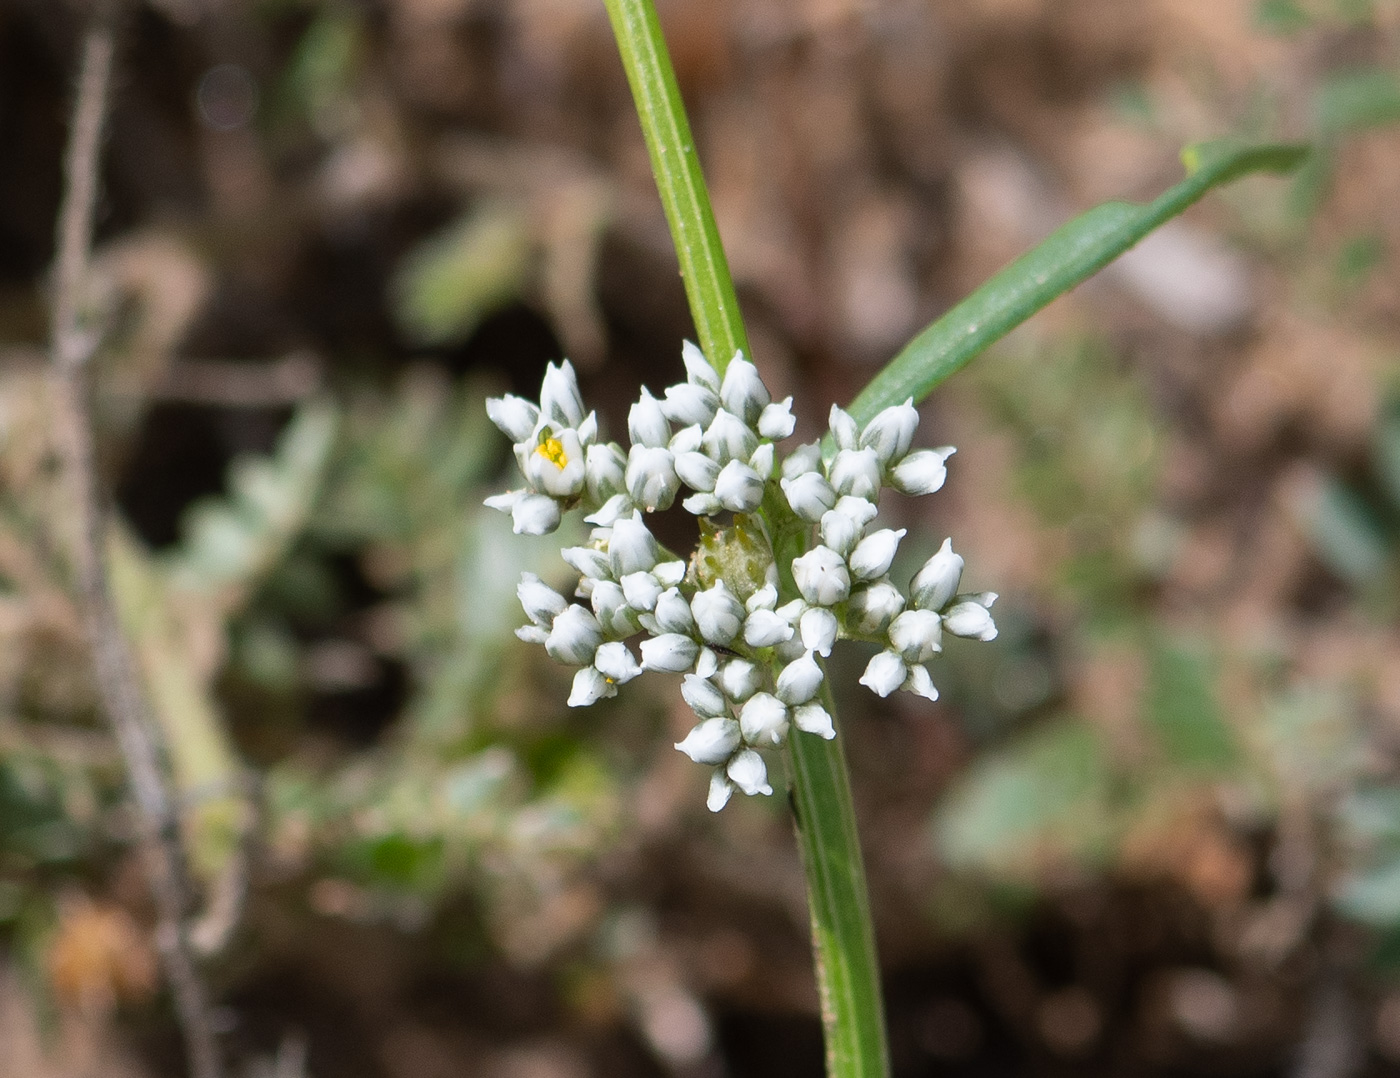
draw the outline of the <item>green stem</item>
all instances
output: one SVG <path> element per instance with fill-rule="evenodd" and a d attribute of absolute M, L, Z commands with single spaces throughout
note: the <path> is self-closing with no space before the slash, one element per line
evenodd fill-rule
<path fill-rule="evenodd" d="M 864 870 L 844 754 L 839 738 L 831 742 L 794 730 L 789 739 L 793 803 L 807 881 L 811 926 L 827 1054 L 827 1074 L 833 1078 L 884 1078 L 889 1070 L 879 973 Z M 702 349 L 721 373 L 737 349 L 748 353 L 746 334 L 686 116 L 652 0 L 605 0 L 640 118 Z M 785 527 L 786 506 L 765 509 L 775 533 L 775 552 L 786 592 L 793 593 L 790 558 L 805 546 L 805 531 Z M 835 708 L 828 692 L 823 702 L 834 718 Z"/>
<path fill-rule="evenodd" d="M 751 354 L 730 271 L 722 246 L 689 125 L 655 8 L 649 0 L 605 0 L 641 123 L 657 184 L 677 254 L 700 347 L 721 374 L 736 351 Z"/>

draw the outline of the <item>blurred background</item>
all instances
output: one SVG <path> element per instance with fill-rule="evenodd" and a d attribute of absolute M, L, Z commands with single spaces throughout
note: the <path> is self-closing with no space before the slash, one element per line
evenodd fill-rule
<path fill-rule="evenodd" d="M 941 701 L 864 694 L 858 647 L 833 658 L 874 900 L 897 1075 L 1245 1075 L 1332 1078 L 1400 1073 L 1400 295 L 1400 3 L 1379 0 L 660 0 L 762 374 L 809 438 L 920 327 L 1058 224 L 1107 197 L 1150 198 L 1180 177 L 1180 146 L 1217 135 L 1308 138 L 1318 152 L 1293 179 L 1251 179 L 1215 195 L 956 376 L 923 407 L 922 444 L 959 446 L 943 493 L 885 507 L 909 529 L 908 572 L 949 536 L 968 559 L 968 586 L 1001 591 L 996 644 L 949 648 L 935 670 Z M 819 1075 L 821 1048 L 801 871 L 782 796 L 704 810 L 705 773 L 670 747 L 692 723 L 673 683 L 654 674 L 585 713 L 564 708 L 569 673 L 513 637 L 519 571 L 566 583 L 557 540 L 520 541 L 480 499 L 506 485 L 508 453 L 481 406 L 487 393 L 536 394 L 545 362 L 567 355 L 613 433 L 638 389 L 677 381 L 689 314 L 603 4 L 576 0 L 146 0 L 125 22 L 88 309 L 108 331 L 95 374 L 103 475 L 119 506 L 114 582 L 169 750 L 202 904 L 197 929 L 236 1073 L 249 1078 L 703 1078 Z M 0 1075 L 153 1078 L 182 1074 L 181 1046 L 148 937 L 153 919 L 114 746 L 99 718 L 57 512 L 45 356 L 47 284 L 82 6 L 50 0 L 0 2 Z"/>

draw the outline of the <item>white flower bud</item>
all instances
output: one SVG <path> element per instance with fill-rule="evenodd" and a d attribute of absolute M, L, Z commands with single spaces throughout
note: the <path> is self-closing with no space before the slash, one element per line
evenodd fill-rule
<path fill-rule="evenodd" d="M 817 606 L 804 611 L 798 624 L 802 643 L 807 650 L 816 652 L 824 657 L 829 656 L 838 634 L 839 626 L 835 615 L 828 609 Z"/>
<path fill-rule="evenodd" d="M 903 458 L 909 451 L 919 420 L 918 413 L 909 397 L 903 404 L 882 409 L 866 426 L 859 439 L 859 446 L 874 449 L 883 467 Z"/>
<path fill-rule="evenodd" d="M 957 636 L 977 639 L 985 642 L 995 639 L 997 635 L 997 629 L 986 605 L 970 599 L 954 603 L 943 617 L 944 627 L 951 633 Z"/>
<path fill-rule="evenodd" d="M 610 497 L 594 512 L 583 518 L 589 523 L 597 525 L 601 528 L 609 528 L 624 516 L 629 516 L 635 511 L 635 507 L 627 494 L 619 493 Z"/>
<path fill-rule="evenodd" d="M 577 671 L 573 680 L 571 691 L 567 701 L 568 707 L 581 707 L 590 706 L 600 699 L 617 695 L 616 685 L 611 682 L 598 670 L 592 666 L 586 666 Z"/>
<path fill-rule="evenodd" d="M 812 652 L 808 651 L 800 658 L 786 665 L 779 674 L 776 683 L 776 695 L 783 703 L 793 706 L 807 703 L 816 695 L 825 677 Z"/>
<path fill-rule="evenodd" d="M 744 607 L 721 579 L 712 588 L 696 593 L 691 602 L 691 610 L 700 634 L 706 643 L 723 646 L 731 644 L 739 632 L 745 617 Z"/>
<path fill-rule="evenodd" d="M 694 674 L 686 674 L 681 689 L 683 699 L 701 718 L 710 718 L 727 715 L 728 705 L 720 689 L 709 680 Z"/>
<path fill-rule="evenodd" d="M 906 533 L 905 529 L 881 529 L 866 536 L 855 548 L 848 560 L 850 571 L 856 579 L 864 581 L 872 580 L 887 574 L 895 556 L 900 541 Z"/>
<path fill-rule="evenodd" d="M 881 469 L 879 459 L 873 449 L 848 449 L 839 451 L 833 461 L 829 473 L 830 481 L 839 494 L 872 500 L 878 495 L 881 483 Z"/>
<path fill-rule="evenodd" d="M 631 635 L 639 626 L 637 616 L 628 604 L 622 588 L 615 582 L 608 580 L 594 581 L 589 597 L 593 612 L 605 634 L 614 637 Z"/>
<path fill-rule="evenodd" d="M 950 538 L 945 540 L 938 552 L 927 560 L 912 580 L 910 588 L 911 598 L 914 604 L 922 609 L 939 610 L 949 602 L 956 592 L 964 565 L 964 559 L 952 550 Z"/>
<path fill-rule="evenodd" d="M 822 515 L 819 527 L 819 533 L 823 543 L 844 557 L 850 553 L 860 536 L 863 526 L 847 514 L 831 509 Z"/>
<path fill-rule="evenodd" d="M 780 699 L 766 692 L 761 692 L 752 696 L 743 706 L 740 712 L 739 723 L 745 742 L 751 745 L 780 745 L 788 727 L 788 708 Z"/>
<path fill-rule="evenodd" d="M 527 458 L 526 477 L 535 489 L 556 498 L 570 498 L 580 493 L 584 486 L 586 476 L 584 451 L 575 430 L 563 429 L 554 434 L 542 433 L 540 441 Z"/>
<path fill-rule="evenodd" d="M 603 445 L 596 444 L 588 446 L 585 452 L 585 481 L 590 500 L 600 505 L 624 490 L 626 459 L 619 447 L 613 444 Z"/>
<path fill-rule="evenodd" d="M 620 582 L 627 603 L 633 610 L 652 612 L 663 590 L 662 586 L 652 573 L 644 571 L 624 575 Z"/>
<path fill-rule="evenodd" d="M 907 678 L 900 688 L 904 690 L 923 697 L 931 701 L 936 701 L 939 696 L 938 691 L 932 682 L 931 677 L 925 667 L 921 665 L 916 665 L 910 668 Z"/>
<path fill-rule="evenodd" d="M 700 492 L 692 495 L 684 499 L 682 503 L 685 510 L 695 516 L 714 516 L 722 512 L 724 507 L 713 494 Z"/>
<path fill-rule="evenodd" d="M 611 573 L 607 553 L 592 547 L 575 546 L 561 549 L 561 558 L 584 577 L 595 579 L 607 578 Z"/>
<path fill-rule="evenodd" d="M 557 529 L 561 520 L 561 510 L 557 501 L 545 494 L 525 493 L 510 507 L 514 534 L 537 535 L 549 534 Z"/>
<path fill-rule="evenodd" d="M 698 723 L 681 742 L 675 743 L 675 748 L 684 753 L 698 764 L 717 765 L 726 761 L 740 745 L 740 726 L 733 718 L 713 717 Z"/>
<path fill-rule="evenodd" d="M 652 396 L 647 388 L 642 386 L 639 400 L 630 407 L 628 418 L 629 437 L 633 446 L 643 446 L 655 448 L 665 448 L 670 440 L 671 432 L 666 416 L 659 402 Z"/>
<path fill-rule="evenodd" d="M 752 648 L 770 647 L 791 639 L 794 631 L 790 623 L 773 611 L 761 608 L 751 612 L 745 620 L 743 629 L 745 642 Z"/>
<path fill-rule="evenodd" d="M 703 428 L 696 423 L 682 428 L 672 437 L 668 445 L 674 455 L 678 457 L 685 453 L 694 452 L 701 450 L 704 433 Z"/>
<path fill-rule="evenodd" d="M 573 367 L 567 359 L 557 367 L 551 363 L 547 365 L 541 389 L 540 408 L 543 416 L 562 427 L 577 428 L 584 419 L 585 411 Z"/>
<path fill-rule="evenodd" d="M 642 640 L 640 645 L 643 669 L 670 672 L 685 672 L 692 667 L 700 650 L 700 645 L 690 637 L 675 633 L 668 633 Z"/>
<path fill-rule="evenodd" d="M 903 612 L 894 619 L 889 628 L 889 639 L 892 650 L 899 653 L 908 663 L 925 663 L 941 650 L 942 623 L 938 614 L 929 610 L 914 609 Z"/>
<path fill-rule="evenodd" d="M 625 644 L 620 641 L 613 641 L 601 644 L 594 656 L 593 665 L 611 684 L 624 684 L 641 674 L 641 667 Z"/>
<path fill-rule="evenodd" d="M 582 606 L 571 605 L 554 618 L 549 636 L 545 642 L 546 649 L 551 658 L 566 665 L 581 666 L 590 664 L 598 647 L 602 642 L 602 630 L 595 616 Z"/>
<path fill-rule="evenodd" d="M 766 480 L 772 476 L 774 467 L 775 453 L 773 442 L 762 442 L 751 456 L 749 460 L 749 466 L 761 479 Z"/>
<path fill-rule="evenodd" d="M 681 633 L 687 635 L 695 635 L 695 626 L 689 603 L 676 587 L 672 587 L 660 595 L 656 601 L 654 613 L 658 625 L 663 633 Z"/>
<path fill-rule="evenodd" d="M 581 444 L 586 447 L 593 443 L 596 439 L 598 431 L 598 422 L 596 412 L 590 412 L 576 429 Z"/>
<path fill-rule="evenodd" d="M 488 398 L 486 405 L 488 417 L 513 443 L 530 442 L 533 438 L 534 432 L 539 420 L 539 408 L 530 402 L 518 396 L 508 394 L 500 398 Z"/>
<path fill-rule="evenodd" d="M 763 437 L 775 441 L 779 441 L 791 436 L 795 428 L 795 419 L 791 412 L 792 397 L 790 396 L 780 402 L 769 403 L 762 411 L 757 422 L 758 433 Z"/>
<path fill-rule="evenodd" d="M 544 645 L 548 637 L 548 629 L 542 626 L 531 624 L 517 628 L 514 633 L 518 638 L 528 643 Z"/>
<path fill-rule="evenodd" d="M 719 399 L 715 393 L 702 386 L 687 382 L 668 387 L 665 392 L 665 400 L 660 404 L 666 419 L 683 426 L 698 424 L 705 427 L 710 423 L 719 407 Z"/>
<path fill-rule="evenodd" d="M 750 512 L 758 507 L 762 501 L 764 486 L 763 481 L 753 469 L 739 460 L 732 460 L 721 469 L 715 482 L 714 495 L 723 507 L 732 512 Z"/>
<path fill-rule="evenodd" d="M 669 449 L 635 444 L 629 450 L 626 478 L 628 492 L 633 502 L 650 512 L 669 508 L 679 488 L 679 481 L 674 468 L 674 459 Z"/>
<path fill-rule="evenodd" d="M 818 545 L 806 554 L 793 560 L 792 569 L 798 590 L 807 602 L 819 606 L 830 606 L 842 601 L 850 594 L 850 577 L 844 561 L 839 554 L 827 547 Z"/>
<path fill-rule="evenodd" d="M 865 498 L 846 495 L 839 498 L 834 507 L 835 511 L 843 514 L 855 521 L 859 528 L 863 529 L 879 513 L 875 503 Z"/>
<path fill-rule="evenodd" d="M 831 716 L 821 704 L 816 701 L 799 706 L 793 710 L 793 721 L 799 730 L 819 736 L 826 740 L 835 739 L 836 733 Z"/>
<path fill-rule="evenodd" d="M 904 609 L 905 601 L 899 590 L 887 581 L 879 581 L 853 591 L 847 606 L 850 627 L 857 633 L 864 635 L 883 633 L 894 619 Z"/>
<path fill-rule="evenodd" d="M 569 605 L 563 596 L 547 585 L 534 573 L 524 572 L 517 587 L 517 595 L 526 614 L 534 624 L 543 626 L 548 624 Z"/>
<path fill-rule="evenodd" d="M 705 432 L 702 442 L 705 452 L 720 463 L 734 459 L 748 460 L 758 445 L 758 436 L 743 420 L 721 407 Z"/>
<path fill-rule="evenodd" d="M 781 470 L 783 478 L 792 479 L 803 474 L 823 471 L 820 443 L 808 443 L 799 446 L 790 452 L 783 461 Z"/>
<path fill-rule="evenodd" d="M 829 415 L 829 424 L 832 437 L 839 450 L 852 450 L 857 448 L 858 434 L 857 426 L 854 418 L 833 403 Z"/>
<path fill-rule="evenodd" d="M 733 659 L 725 663 L 718 673 L 720 685 L 727 697 L 736 702 L 742 702 L 750 698 L 762 685 L 762 673 L 755 664 L 743 659 Z"/>
<path fill-rule="evenodd" d="M 687 340 L 682 344 L 682 358 L 689 382 L 705 387 L 718 395 L 720 387 L 720 379 L 718 373 L 705 357 L 697 345 Z"/>
<path fill-rule="evenodd" d="M 836 503 L 836 493 L 824 476 L 815 471 L 800 473 L 792 478 L 784 478 L 779 481 L 789 505 L 794 513 L 801 518 L 814 523 Z"/>
<path fill-rule="evenodd" d="M 735 788 L 722 767 L 717 767 L 712 774 L 706 801 L 707 807 L 710 811 L 716 813 L 722 810 L 730 799 Z"/>
<path fill-rule="evenodd" d="M 899 655 L 891 651 L 883 651 L 872 657 L 859 681 L 880 697 L 887 697 L 904 683 L 908 673 L 907 666 Z"/>
<path fill-rule="evenodd" d="M 742 352 L 737 352 L 725 370 L 719 395 L 725 409 L 742 419 L 748 425 L 752 426 L 757 422 L 763 410 L 771 402 L 771 396 L 763 383 L 755 366 L 742 356 Z"/>
<path fill-rule="evenodd" d="M 771 795 L 773 791 L 767 781 L 766 768 L 760 754 L 750 749 L 738 753 L 729 761 L 726 770 L 729 779 L 746 795 Z"/>
<path fill-rule="evenodd" d="M 946 479 L 946 459 L 956 451 L 952 446 L 938 449 L 921 450 L 910 453 L 894 466 L 890 473 L 890 485 L 903 494 L 915 496 L 933 493 L 942 487 Z"/>
<path fill-rule="evenodd" d="M 696 675 L 710 680 L 718 671 L 718 657 L 714 650 L 708 647 L 702 647 L 696 660 L 694 671 Z"/>
<path fill-rule="evenodd" d="M 608 545 L 608 557 L 613 577 L 618 579 L 632 572 L 650 570 L 656 565 L 658 558 L 658 549 L 655 539 L 647 528 L 639 512 L 630 517 L 623 517 L 613 525 Z"/>
<path fill-rule="evenodd" d="M 686 573 L 686 563 L 678 559 L 673 561 L 659 562 L 651 571 L 664 588 L 670 588 L 678 586 L 684 578 Z"/>
<path fill-rule="evenodd" d="M 705 493 L 713 492 L 716 480 L 720 472 L 720 465 L 705 454 L 697 451 L 693 451 L 676 455 L 674 465 L 677 476 L 692 490 Z"/>
<path fill-rule="evenodd" d="M 773 610 L 776 605 L 778 596 L 776 584 L 769 582 L 752 593 L 745 603 L 745 609 L 751 613 L 760 609 Z"/>

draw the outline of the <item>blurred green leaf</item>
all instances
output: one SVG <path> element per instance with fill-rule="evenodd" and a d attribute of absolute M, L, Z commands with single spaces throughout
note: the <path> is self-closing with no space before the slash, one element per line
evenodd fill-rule
<path fill-rule="evenodd" d="M 1334 134 L 1357 129 L 1387 125 L 1400 119 L 1400 80 L 1393 71 L 1380 68 L 1366 68 L 1337 73 L 1326 78 L 1318 89 L 1314 106 L 1317 125 L 1322 132 Z"/>
<path fill-rule="evenodd" d="M 1316 554 L 1338 577 L 1356 586 L 1364 586 L 1378 580 L 1386 571 L 1391 553 L 1385 528 L 1370 507 L 1351 489 L 1329 476 L 1324 479 L 1315 495 L 1301 507 L 1302 522 Z"/>
<path fill-rule="evenodd" d="M 518 296 L 525 286 L 530 268 L 533 242 L 529 218 L 523 206 L 500 201 L 485 201 L 411 251 L 400 264 L 390 285 L 394 316 L 405 337 L 417 345 L 441 345 L 465 339 L 484 316 Z"/>
<path fill-rule="evenodd" d="M 1176 643 L 1159 643 L 1149 649 L 1149 672 L 1142 712 L 1171 764 L 1176 767 L 1199 772 L 1226 773 L 1237 763 L 1239 756 L 1234 737 L 1219 706 L 1215 692 L 1216 670 L 1204 648 L 1184 646 Z"/>
<path fill-rule="evenodd" d="M 1395 395 L 1388 401 L 1374 434 L 1373 456 L 1378 479 L 1392 509 L 1400 510 L 1400 395 Z"/>
<path fill-rule="evenodd" d="M 1293 34 L 1312 25 L 1312 19 L 1307 12 L 1303 10 L 1295 0 L 1258 0 L 1255 6 L 1254 17 L 1256 24 L 1266 31 L 1285 36 Z"/>
<path fill-rule="evenodd" d="M 1338 887 L 1335 901 L 1338 908 L 1345 914 L 1364 923 L 1380 927 L 1389 927 L 1400 923 L 1400 853 L 1382 860 L 1370 868 L 1347 876 Z"/>

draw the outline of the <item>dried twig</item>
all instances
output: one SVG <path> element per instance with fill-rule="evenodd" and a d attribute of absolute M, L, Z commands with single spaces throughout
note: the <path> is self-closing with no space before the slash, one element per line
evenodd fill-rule
<path fill-rule="evenodd" d="M 115 47 L 115 12 L 113 4 L 98 0 L 84 40 L 65 171 L 65 188 L 58 223 L 58 247 L 52 307 L 51 350 L 57 446 L 63 458 L 76 522 L 73 554 L 95 674 L 105 714 L 119 746 L 138 813 L 144 857 L 158 916 L 157 943 L 185 1038 L 192 1078 L 219 1078 L 222 1069 L 210 1017 L 206 992 L 193 958 L 184 923 L 190 893 L 173 798 L 169 792 L 147 704 L 130 647 L 123 635 L 104 563 L 104 516 L 96 479 L 85 369 L 99 342 L 99 334 L 84 326 L 79 306 L 89 265 L 102 140 Z"/>

